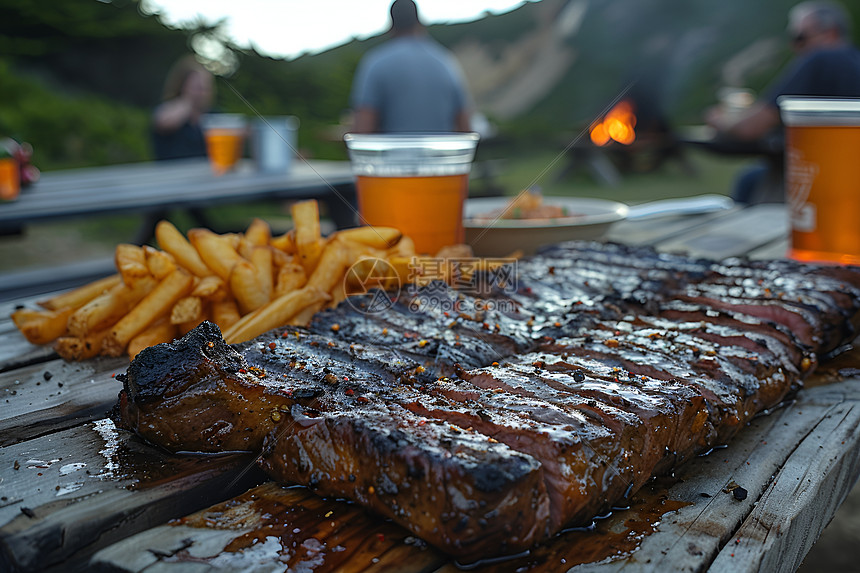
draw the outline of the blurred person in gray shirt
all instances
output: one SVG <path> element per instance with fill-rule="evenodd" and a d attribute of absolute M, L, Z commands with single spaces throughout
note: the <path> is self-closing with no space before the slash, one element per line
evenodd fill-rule
<path fill-rule="evenodd" d="M 472 104 L 461 68 L 452 53 L 429 36 L 419 18 L 416 4 L 411 0 L 395 0 L 390 6 L 391 38 L 382 45 L 368 51 L 359 64 L 353 82 L 351 100 L 353 112 L 353 131 L 358 133 L 379 132 L 447 132 L 471 130 L 470 119 Z"/>

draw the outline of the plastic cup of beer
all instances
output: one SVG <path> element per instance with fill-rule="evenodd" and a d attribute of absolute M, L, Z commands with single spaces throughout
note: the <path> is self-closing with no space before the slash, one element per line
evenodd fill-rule
<path fill-rule="evenodd" d="M 0 158 L 0 200 L 12 200 L 18 197 L 20 190 L 20 168 L 18 162 L 13 158 Z"/>
<path fill-rule="evenodd" d="M 356 182 L 357 195 L 361 222 L 366 225 L 394 227 L 413 239 L 417 253 L 435 255 L 442 247 L 464 243 L 463 206 L 468 193 L 468 180 L 479 137 L 477 133 L 436 133 L 430 134 L 348 134 L 344 136 Z"/>
<path fill-rule="evenodd" d="M 204 133 L 208 156 L 214 172 L 220 175 L 234 168 L 243 153 L 244 143 L 247 131 L 247 123 L 245 117 L 239 114 L 218 113 L 204 116 L 201 123 Z"/>
<path fill-rule="evenodd" d="M 860 145 L 860 99 L 781 97 L 778 102 L 786 133 L 785 156 L 786 202 L 789 209 L 791 233 L 789 257 L 803 261 L 845 264 L 860 264 Z"/>

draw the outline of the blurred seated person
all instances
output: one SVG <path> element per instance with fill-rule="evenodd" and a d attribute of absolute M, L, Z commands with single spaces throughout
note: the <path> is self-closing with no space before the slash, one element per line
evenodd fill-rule
<path fill-rule="evenodd" d="M 396 0 L 390 6 L 391 38 L 382 45 L 371 50 L 363 57 L 356 71 L 351 95 L 354 117 L 353 132 L 437 132 L 470 131 L 471 102 L 460 66 L 452 53 L 428 35 L 418 16 L 417 5 L 411 0 Z"/>
<path fill-rule="evenodd" d="M 163 90 L 162 101 L 153 112 L 151 120 L 151 138 L 155 160 L 169 160 L 207 157 L 207 150 L 201 123 L 202 116 L 209 111 L 214 99 L 214 79 L 212 74 L 190 54 L 179 59 L 168 71 Z M 168 218 L 168 212 L 163 210 L 148 213 L 135 242 L 142 245 L 153 236 L 156 224 L 162 219 Z M 214 229 L 213 225 L 201 208 L 187 208 L 187 212 L 198 226 Z"/>
<path fill-rule="evenodd" d="M 152 117 L 152 140 L 155 159 L 160 160 L 206 157 L 206 146 L 201 124 L 201 117 L 210 110 L 214 96 L 214 80 L 212 74 L 190 54 L 177 61 L 169 70 L 164 86 L 162 103 L 155 108 Z"/>
<path fill-rule="evenodd" d="M 709 110 L 706 116 L 707 123 L 716 129 L 719 137 L 747 141 L 763 140 L 774 135 L 782 137 L 782 126 L 777 100 L 778 96 L 849 97 L 860 97 L 860 52 L 851 42 L 851 25 L 849 16 L 841 5 L 825 0 L 813 0 L 798 4 L 790 10 L 788 29 L 796 57 L 759 100 L 742 113 L 729 116 L 723 108 L 716 107 Z M 735 200 L 742 203 L 780 202 L 784 200 L 783 187 L 783 162 L 779 160 L 754 166 L 739 177 L 733 195 Z"/>

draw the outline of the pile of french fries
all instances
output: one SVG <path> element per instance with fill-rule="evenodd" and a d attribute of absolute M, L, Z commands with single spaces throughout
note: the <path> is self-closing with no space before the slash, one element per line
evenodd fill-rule
<path fill-rule="evenodd" d="M 38 302 L 39 309 L 20 308 L 11 315 L 16 326 L 32 344 L 52 344 L 59 355 L 70 362 L 101 355 L 134 357 L 141 349 L 182 336 L 206 319 L 218 324 L 228 343 L 242 342 L 274 328 L 287 325 L 306 325 L 316 312 L 345 300 L 352 283 L 366 284 L 380 259 L 396 272 L 401 285 L 414 278 L 415 252 L 413 241 L 394 228 L 360 227 L 321 236 L 317 201 L 311 200 L 294 203 L 291 208 L 295 228 L 280 236 L 272 236 L 270 225 L 256 218 L 243 233 L 218 234 L 203 228 L 190 229 L 186 236 L 168 221 L 160 221 L 155 231 L 159 248 L 120 243 L 115 250 L 117 274 Z M 380 279 L 379 288 L 392 286 Z"/>

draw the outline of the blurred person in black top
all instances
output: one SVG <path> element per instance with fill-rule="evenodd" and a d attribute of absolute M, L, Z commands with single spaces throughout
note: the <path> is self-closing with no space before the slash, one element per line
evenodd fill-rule
<path fill-rule="evenodd" d="M 162 102 L 154 111 L 152 117 L 152 141 L 155 158 L 159 160 L 206 157 L 206 146 L 201 125 L 201 117 L 210 110 L 214 96 L 214 80 L 211 73 L 192 56 L 188 55 L 177 61 L 169 70 L 165 83 Z"/>
<path fill-rule="evenodd" d="M 155 160 L 169 160 L 207 157 L 207 149 L 201 123 L 202 116 L 210 110 L 214 100 L 214 76 L 190 54 L 177 60 L 168 72 L 163 90 L 162 103 L 157 106 L 153 112 L 151 120 L 151 139 Z M 161 210 L 148 213 L 135 241 L 140 245 L 152 238 L 157 222 L 168 217 L 168 211 Z M 212 229 L 213 225 L 201 208 L 187 208 L 187 212 L 198 226 Z"/>
<path fill-rule="evenodd" d="M 777 100 L 781 96 L 838 97 L 860 97 L 860 49 L 851 44 L 851 20 L 841 4 L 824 0 L 813 0 L 798 4 L 790 10 L 788 29 L 793 48 L 797 55 L 788 67 L 766 91 L 762 97 L 741 114 L 729 116 L 719 107 L 713 108 L 706 114 L 706 122 L 717 130 L 720 137 L 748 141 L 762 140 L 767 137 L 782 137 L 782 127 Z M 757 165 L 739 177 L 734 193 L 734 199 L 742 203 L 752 203 L 783 200 L 779 193 L 783 176 L 783 162 L 773 161 L 766 165 Z M 764 184 L 767 180 L 778 183 L 767 188 Z"/>

